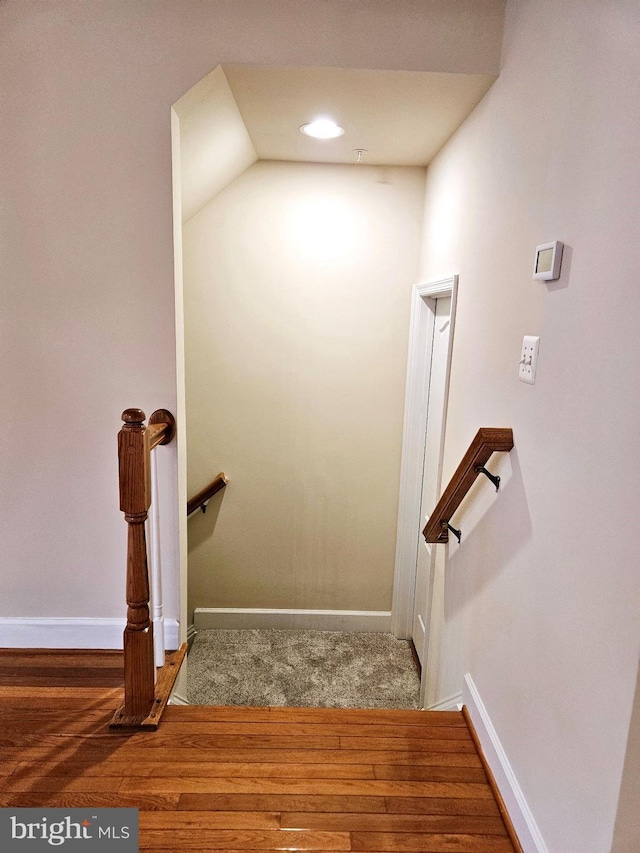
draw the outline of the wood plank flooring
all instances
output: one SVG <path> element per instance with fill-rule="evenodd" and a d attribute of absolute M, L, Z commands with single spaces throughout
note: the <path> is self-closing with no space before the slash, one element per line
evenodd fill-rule
<path fill-rule="evenodd" d="M 0 650 L 0 806 L 127 806 L 140 808 L 140 850 L 155 853 L 186 851 L 342 851 L 446 853 L 515 853 L 463 715 L 451 712 L 373 711 L 305 708 L 168 707 L 157 732 L 111 731 L 107 725 L 122 696 L 122 662 L 120 653 Z"/>

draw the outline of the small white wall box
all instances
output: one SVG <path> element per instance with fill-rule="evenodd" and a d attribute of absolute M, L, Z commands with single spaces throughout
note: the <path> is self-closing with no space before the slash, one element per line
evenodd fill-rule
<path fill-rule="evenodd" d="M 555 280 L 560 277 L 560 273 L 563 248 L 563 243 L 559 241 L 554 241 L 537 246 L 536 251 L 534 265 L 533 278 L 537 280 Z"/>

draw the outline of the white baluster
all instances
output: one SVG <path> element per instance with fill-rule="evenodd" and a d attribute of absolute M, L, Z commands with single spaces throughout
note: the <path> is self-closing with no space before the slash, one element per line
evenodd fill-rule
<path fill-rule="evenodd" d="M 161 573 L 160 530 L 157 463 L 155 451 L 151 456 L 151 505 L 148 523 L 149 531 L 149 562 L 153 629 L 154 633 L 154 654 L 156 667 L 163 667 L 165 659 L 165 644 Z"/>

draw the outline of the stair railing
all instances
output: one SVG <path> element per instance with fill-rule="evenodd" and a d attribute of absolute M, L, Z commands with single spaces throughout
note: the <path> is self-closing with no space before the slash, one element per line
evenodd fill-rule
<path fill-rule="evenodd" d="M 460 543 L 461 532 L 450 524 L 452 517 L 478 476 L 482 473 L 499 489 L 500 478 L 487 471 L 486 464 L 494 452 L 509 452 L 514 446 L 512 429 L 508 428 L 498 428 L 482 427 L 477 433 L 428 520 L 423 532 L 426 541 L 430 543 L 448 543 L 449 532 L 453 533 Z"/>
<path fill-rule="evenodd" d="M 200 509 L 204 514 L 209 500 L 217 493 L 226 487 L 228 480 L 224 472 L 220 472 L 211 483 L 199 492 L 187 502 L 187 518 Z"/>
<path fill-rule="evenodd" d="M 175 434 L 175 421 L 171 413 L 164 409 L 155 410 L 145 427 L 145 414 L 141 409 L 131 408 L 121 414 L 124 424 L 118 435 L 120 509 L 124 513 L 128 531 L 126 587 L 127 621 L 124 631 L 124 703 L 116 712 L 111 722 L 111 727 L 157 728 L 159 721 L 172 689 L 187 648 L 186 642 L 177 652 L 165 654 L 163 668 L 157 674 L 154 658 L 153 625 L 150 616 L 149 604 L 150 596 L 147 547 L 145 527 L 152 499 L 151 472 L 151 453 L 158 445 L 171 443 Z"/>

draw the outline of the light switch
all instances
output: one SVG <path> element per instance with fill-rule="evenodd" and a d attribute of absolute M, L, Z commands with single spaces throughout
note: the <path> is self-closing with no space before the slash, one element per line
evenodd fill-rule
<path fill-rule="evenodd" d="M 524 336 L 522 348 L 521 357 L 519 364 L 519 377 L 520 381 L 530 384 L 534 384 L 536 374 L 539 344 L 539 336 Z"/>

